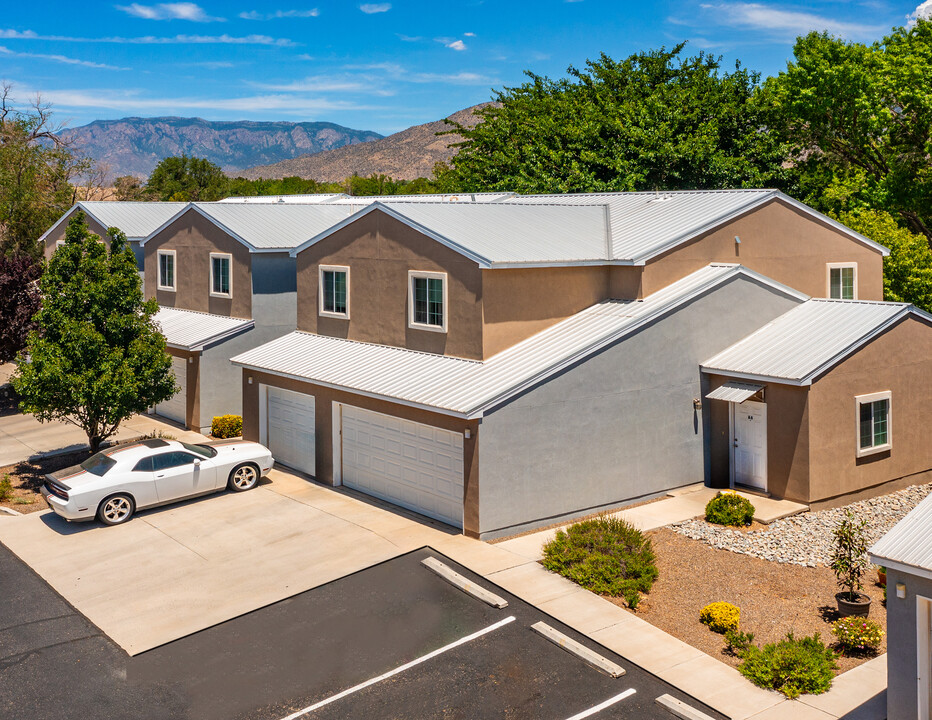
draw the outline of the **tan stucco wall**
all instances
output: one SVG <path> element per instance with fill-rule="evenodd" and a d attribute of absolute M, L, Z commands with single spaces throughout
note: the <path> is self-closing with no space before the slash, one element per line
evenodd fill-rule
<path fill-rule="evenodd" d="M 582 267 L 482 270 L 483 339 L 484 357 L 489 357 L 610 296 L 609 267 Z"/>
<path fill-rule="evenodd" d="M 644 268 L 642 292 L 645 297 L 711 262 L 739 263 L 769 277 L 814 297 L 826 297 L 828 293 L 826 263 L 858 262 L 858 299 L 879 300 L 883 299 L 883 280 L 882 255 L 795 208 L 775 200 L 648 262 Z M 735 236 L 740 237 L 741 243 L 736 245 Z"/>
<path fill-rule="evenodd" d="M 479 420 L 470 421 L 323 387 L 308 383 L 249 370 L 243 370 L 243 435 L 245 439 L 259 442 L 259 384 L 265 384 L 312 395 L 315 399 L 315 418 L 316 480 L 329 485 L 333 485 L 333 403 L 338 402 L 461 433 L 469 428 L 471 437 L 464 440 L 464 533 L 478 538 L 479 525 L 478 488 L 479 477 L 478 446 Z"/>
<path fill-rule="evenodd" d="M 609 297 L 613 299 L 639 299 L 643 297 L 642 284 L 643 267 L 637 266 L 611 266 L 610 271 L 610 280 Z"/>
<path fill-rule="evenodd" d="M 191 352 L 174 348 L 167 348 L 167 352 L 174 357 L 184 358 L 188 361 L 186 365 L 186 398 L 185 425 L 188 430 L 200 431 L 199 419 L 200 415 L 200 377 L 199 372 L 200 352 Z"/>
<path fill-rule="evenodd" d="M 160 305 L 241 318 L 251 318 L 252 287 L 251 272 L 251 256 L 247 247 L 221 230 L 194 210 L 189 210 L 144 244 L 145 264 L 145 286 L 147 298 L 156 297 Z M 228 253 L 232 254 L 231 269 L 231 299 L 210 296 L 210 252 Z M 157 252 L 159 250 L 176 250 L 176 292 L 157 290 Z"/>
<path fill-rule="evenodd" d="M 72 209 L 67 215 L 65 220 L 58 225 L 45 239 L 44 255 L 47 259 L 54 253 L 57 241 L 64 240 L 67 230 L 68 224 L 77 211 L 76 209 Z M 85 213 L 85 217 L 89 230 L 99 236 L 108 248 L 110 243 L 110 239 L 107 233 L 108 228 L 104 227 L 94 219 Z"/>
<path fill-rule="evenodd" d="M 482 328 L 481 273 L 476 263 L 383 213 L 375 210 L 298 254 L 297 259 L 298 325 L 299 329 L 324 335 L 473 359 L 482 358 Z M 448 272 L 448 328 L 446 333 L 408 328 L 408 274 L 409 270 Z M 320 317 L 318 313 L 318 268 L 320 264 L 350 266 L 349 320 Z"/>
<path fill-rule="evenodd" d="M 932 326 L 911 316 L 881 335 L 813 383 L 810 395 L 811 441 L 811 501 L 824 501 L 845 493 L 859 493 L 897 479 L 916 476 L 916 483 L 929 482 L 920 475 L 932 468 L 932 445 L 929 441 L 929 430 L 932 426 Z M 856 396 L 891 390 L 891 451 L 857 458 Z"/>

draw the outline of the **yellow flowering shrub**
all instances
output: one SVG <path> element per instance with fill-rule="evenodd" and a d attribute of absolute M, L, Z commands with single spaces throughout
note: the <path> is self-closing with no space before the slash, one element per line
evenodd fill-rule
<path fill-rule="evenodd" d="M 703 608 L 700 613 L 700 619 L 702 623 L 707 625 L 713 631 L 719 633 L 724 633 L 729 630 L 735 630 L 739 627 L 740 611 L 738 607 L 726 602 L 714 602 Z"/>

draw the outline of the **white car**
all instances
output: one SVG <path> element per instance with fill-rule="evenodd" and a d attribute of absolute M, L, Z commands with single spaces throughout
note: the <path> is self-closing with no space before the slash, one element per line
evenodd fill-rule
<path fill-rule="evenodd" d="M 257 485 L 260 478 L 269 472 L 274 462 L 270 451 L 260 444 L 247 441 L 218 441 L 195 444 L 159 439 L 149 439 L 138 442 L 114 447 L 95 454 L 79 465 L 47 475 L 42 492 L 52 510 L 60 516 L 71 521 L 92 520 L 95 516 L 105 525 L 118 525 L 128 521 L 136 510 L 165 504 L 227 488 L 235 492 L 249 490 Z"/>

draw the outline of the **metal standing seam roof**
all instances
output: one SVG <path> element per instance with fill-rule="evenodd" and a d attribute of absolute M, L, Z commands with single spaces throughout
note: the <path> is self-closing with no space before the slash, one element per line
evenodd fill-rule
<path fill-rule="evenodd" d="M 886 534 L 868 549 L 872 562 L 896 569 L 932 578 L 932 494 L 922 501 Z"/>
<path fill-rule="evenodd" d="M 139 241 L 146 237 L 185 207 L 188 203 L 182 202 L 104 201 L 79 201 L 40 238 L 40 242 L 44 242 L 45 238 L 68 217 L 75 208 L 80 209 L 106 228 L 116 227 L 125 233 L 128 239 Z"/>
<path fill-rule="evenodd" d="M 885 248 L 801 203 L 774 189 L 737 189 L 731 190 L 592 193 L 577 194 L 517 196 L 503 202 L 531 204 L 595 204 L 607 206 L 610 219 L 610 230 L 612 242 L 612 259 L 639 264 L 746 211 L 771 200 L 778 198 L 813 215 L 862 242 L 887 254 Z"/>
<path fill-rule="evenodd" d="M 895 322 L 911 313 L 932 319 L 928 314 L 908 304 L 870 301 L 809 299 L 702 364 L 702 371 L 752 379 L 768 379 L 790 384 L 809 385 L 814 377 L 831 368 Z"/>
<path fill-rule="evenodd" d="M 345 193 L 321 193 L 319 194 L 302 194 L 280 195 L 250 196 L 233 196 L 221 199 L 217 202 L 224 203 L 265 204 L 273 204 L 277 203 L 286 204 L 316 204 L 327 203 L 339 198 L 348 197 Z"/>
<path fill-rule="evenodd" d="M 154 317 L 169 346 L 190 351 L 201 351 L 208 345 L 233 337 L 254 327 L 254 320 L 229 317 L 162 306 Z"/>
<path fill-rule="evenodd" d="M 728 381 L 706 395 L 706 399 L 716 399 L 730 402 L 741 403 L 754 395 L 758 392 L 763 389 L 762 385 Z"/>
<path fill-rule="evenodd" d="M 752 278 L 800 299 L 804 296 L 741 266 L 716 264 L 702 269 L 640 301 L 606 301 L 595 305 L 483 361 L 476 361 L 318 335 L 297 331 L 234 357 L 230 362 L 243 367 L 357 392 L 362 394 L 465 417 L 479 417 L 485 409 L 631 332 L 689 300 L 739 275 Z"/>

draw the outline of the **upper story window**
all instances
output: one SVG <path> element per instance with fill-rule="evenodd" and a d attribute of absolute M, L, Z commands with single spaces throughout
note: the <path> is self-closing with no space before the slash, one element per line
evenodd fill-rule
<path fill-rule="evenodd" d="M 210 294 L 213 296 L 226 297 L 231 297 L 231 265 L 232 257 L 230 254 L 210 253 L 210 260 L 211 265 L 210 274 Z"/>
<path fill-rule="evenodd" d="M 319 286 L 320 290 L 319 305 L 319 314 L 323 316 L 349 319 L 349 268 L 344 266 L 334 266 L 322 265 L 319 269 Z"/>
<path fill-rule="evenodd" d="M 889 450 L 892 446 L 892 418 L 891 411 L 892 399 L 890 391 L 856 396 L 858 432 L 858 444 L 857 457 Z"/>
<path fill-rule="evenodd" d="M 832 263 L 828 265 L 828 297 L 834 299 L 857 300 L 857 263 Z"/>
<path fill-rule="evenodd" d="M 158 273 L 157 284 L 159 290 L 175 291 L 175 268 L 176 254 L 174 250 L 158 250 Z"/>
<path fill-rule="evenodd" d="M 409 271 L 409 327 L 440 332 L 447 332 L 447 273 Z"/>

